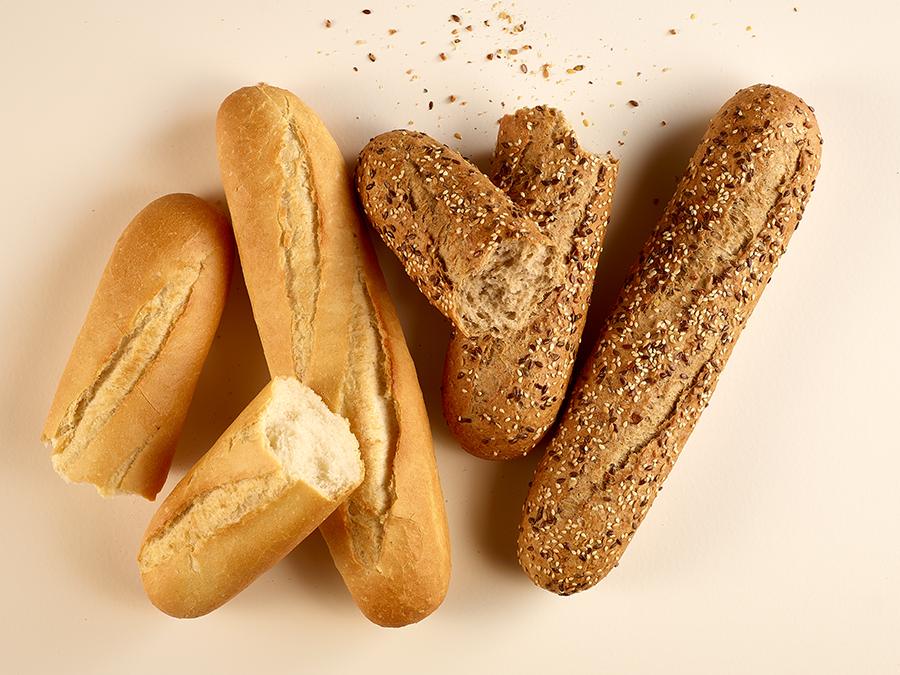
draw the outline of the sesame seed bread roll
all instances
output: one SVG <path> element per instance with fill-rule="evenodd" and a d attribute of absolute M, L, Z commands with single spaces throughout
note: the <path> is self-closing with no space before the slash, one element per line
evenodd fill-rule
<path fill-rule="evenodd" d="M 358 211 L 350 172 L 336 143 L 315 113 L 291 92 L 262 84 L 237 90 L 222 103 L 216 123 L 219 162 L 249 296 L 271 374 L 295 376 L 319 394 L 331 410 L 346 417 L 358 440 L 366 470 L 365 481 L 320 528 L 344 581 L 364 615 L 381 626 L 399 627 L 422 620 L 440 606 L 448 589 L 450 573 L 449 533 L 430 425 L 414 365 L 373 248 Z"/>
<path fill-rule="evenodd" d="M 67 481 L 94 484 L 103 497 L 134 493 L 152 501 L 164 485 L 193 393 L 220 319 L 230 283 L 233 259 L 233 239 L 227 218 L 215 206 L 191 194 L 174 194 L 159 198 L 143 209 L 123 231 L 107 264 L 56 391 L 40 440 L 51 445 L 53 466 Z"/>
<path fill-rule="evenodd" d="M 618 164 L 611 155 L 595 156 L 585 151 L 560 110 L 541 106 L 520 110 L 501 119 L 491 170 L 491 179 L 564 254 L 565 278 L 531 309 L 528 323 L 518 330 L 481 332 L 470 337 L 457 330 L 452 331 L 443 378 L 443 411 L 456 439 L 474 455 L 491 459 L 507 459 L 525 455 L 541 440 L 556 418 L 563 401 L 586 320 L 598 260 L 608 223 Z"/>
<path fill-rule="evenodd" d="M 565 596 L 592 587 L 616 566 L 713 394 L 722 369 L 799 221 L 812 191 L 820 163 L 822 139 L 812 109 L 791 93 L 769 85 L 758 85 L 738 92 L 713 118 L 658 226 L 637 260 L 568 401 L 562 420 L 539 464 L 525 504 L 518 539 L 518 557 L 526 573 L 538 586 Z"/>
<path fill-rule="evenodd" d="M 563 256 L 549 237 L 478 170 L 458 153 L 420 132 L 397 130 L 378 135 L 361 151 L 356 168 L 356 185 L 363 210 L 375 230 L 400 259 L 406 271 L 430 302 L 467 337 L 494 331 L 503 335 L 526 327 L 533 307 L 564 280 Z"/>
<path fill-rule="evenodd" d="M 148 597 L 161 611 L 178 618 L 200 617 L 220 607 L 278 562 L 317 527 L 363 481 L 364 471 L 358 443 L 345 419 L 331 412 L 317 395 L 294 378 L 275 378 L 262 390 L 164 500 L 145 532 L 138 558 L 143 584 Z"/>

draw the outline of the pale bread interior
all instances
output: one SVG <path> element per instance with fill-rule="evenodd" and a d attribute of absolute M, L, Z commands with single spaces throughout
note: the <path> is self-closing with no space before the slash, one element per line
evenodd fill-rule
<path fill-rule="evenodd" d="M 273 397 L 263 416 L 263 424 L 271 450 L 281 462 L 285 479 L 292 484 L 303 481 L 331 499 L 337 498 L 360 481 L 359 443 L 350 431 L 348 422 L 342 417 L 331 412 L 314 392 L 295 379 L 280 378 L 273 381 Z"/>
<path fill-rule="evenodd" d="M 556 285 L 559 271 L 559 262 L 556 249 L 550 246 L 543 246 L 524 239 L 511 239 L 501 243 L 494 248 L 489 257 L 490 263 L 478 272 L 459 284 L 456 302 L 459 314 L 469 324 L 466 328 L 471 335 L 490 331 L 501 334 L 522 329 L 535 308 Z"/>

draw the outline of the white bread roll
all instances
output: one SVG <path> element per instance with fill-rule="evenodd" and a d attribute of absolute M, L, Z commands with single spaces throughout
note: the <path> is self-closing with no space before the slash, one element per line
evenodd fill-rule
<path fill-rule="evenodd" d="M 62 376 L 42 434 L 42 441 L 51 445 L 54 468 L 68 481 L 93 483 L 103 497 L 131 492 L 153 500 L 164 484 L 196 384 L 219 322 L 230 283 L 234 247 L 228 219 L 214 205 L 189 194 L 174 194 L 157 199 L 140 212 L 123 232 L 103 273 L 91 305 Z"/>
<path fill-rule="evenodd" d="M 312 391 L 291 377 L 273 379 L 235 420 L 163 502 L 146 530 L 138 557 L 143 584 L 149 598 L 161 611 L 179 618 L 199 617 L 221 606 L 285 556 L 312 531 L 359 485 L 365 475 L 358 444 L 345 419 L 332 413 Z"/>
<path fill-rule="evenodd" d="M 346 417 L 359 442 L 366 469 L 366 480 L 321 528 L 337 566 L 358 606 L 371 621 L 383 626 L 397 627 L 420 621 L 442 603 L 449 585 L 450 565 L 449 533 L 430 427 L 415 368 L 370 241 L 357 209 L 349 170 L 333 138 L 315 113 L 291 92 L 262 84 L 237 90 L 222 103 L 217 120 L 218 156 L 244 276 L 271 375 L 294 375 L 318 393 L 332 410 Z"/>

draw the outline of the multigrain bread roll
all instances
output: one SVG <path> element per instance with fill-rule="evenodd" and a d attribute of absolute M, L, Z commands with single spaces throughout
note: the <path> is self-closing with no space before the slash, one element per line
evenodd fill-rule
<path fill-rule="evenodd" d="M 445 417 L 457 441 L 474 455 L 490 459 L 508 459 L 529 453 L 554 422 L 564 398 L 585 323 L 599 254 L 608 223 L 618 164 L 611 155 L 595 156 L 585 151 L 561 112 L 548 106 L 522 109 L 501 119 L 489 177 L 553 243 L 563 255 L 565 278 L 528 311 L 529 321 L 518 330 L 487 330 L 468 335 L 457 328 L 452 331 L 443 378 L 443 405 Z"/>
<path fill-rule="evenodd" d="M 68 481 L 93 483 L 101 495 L 138 494 L 152 501 L 164 485 L 195 386 L 216 331 L 229 287 L 233 258 L 233 241 L 228 220 L 215 206 L 193 195 L 175 194 L 157 199 L 140 212 L 123 232 L 103 273 L 84 324 L 78 336 L 56 392 L 41 438 L 53 447 L 52 459 L 55 469 Z"/>
<path fill-rule="evenodd" d="M 408 274 L 428 299 L 466 336 L 493 332 L 508 333 L 527 327 L 531 309 L 564 281 L 563 254 L 549 237 L 475 167 L 456 152 L 424 134 L 412 131 L 399 130 L 384 133 L 371 140 L 359 155 L 356 171 L 356 186 L 364 212 L 376 231 L 399 258 Z"/>
<path fill-rule="evenodd" d="M 319 525 L 363 481 L 364 471 L 358 444 L 345 419 L 331 412 L 317 395 L 294 378 L 275 378 L 263 389 L 165 499 L 146 530 L 138 557 L 143 585 L 150 600 L 162 611 L 179 619 L 206 615 L 232 598 L 280 560 Z"/>
<path fill-rule="evenodd" d="M 812 109 L 795 96 L 774 86 L 758 85 L 738 92 L 713 118 L 657 228 L 635 264 L 570 397 L 560 425 L 539 464 L 525 504 L 518 540 L 519 562 L 536 585 L 565 596 L 591 587 L 615 568 L 710 399 L 724 365 L 799 221 L 812 191 L 819 167 L 822 141 Z"/>
<path fill-rule="evenodd" d="M 434 611 L 446 596 L 450 572 L 449 533 L 428 418 L 414 366 L 373 249 L 358 212 L 349 171 L 334 140 L 314 112 L 292 93 L 263 84 L 237 91 L 223 102 L 217 120 L 217 144 L 221 171 L 248 290 L 271 375 L 294 375 L 318 393 L 332 410 L 346 417 L 359 441 L 367 479 L 321 528 L 334 560 L 358 606 L 370 620 L 380 625 L 397 627 L 419 621 Z"/>

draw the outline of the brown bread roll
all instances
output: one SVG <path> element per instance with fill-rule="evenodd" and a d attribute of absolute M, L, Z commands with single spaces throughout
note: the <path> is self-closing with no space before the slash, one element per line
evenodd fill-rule
<path fill-rule="evenodd" d="M 143 585 L 150 600 L 162 611 L 180 619 L 205 615 L 227 602 L 280 560 L 319 525 L 361 483 L 364 473 L 358 443 L 345 419 L 331 412 L 317 395 L 293 378 L 275 378 L 263 389 L 165 499 L 146 530 L 138 557 Z"/>
<path fill-rule="evenodd" d="M 364 212 L 376 231 L 400 259 L 405 269 L 431 303 L 467 336 L 492 331 L 503 333 L 526 327 L 532 308 L 563 281 L 562 254 L 547 235 L 477 169 L 461 155 L 424 134 L 398 129 L 375 137 L 359 155 L 356 171 L 356 186 Z"/>
<path fill-rule="evenodd" d="M 61 379 L 41 439 L 53 447 L 53 466 L 68 481 L 93 483 L 101 495 L 134 494 L 153 500 L 165 483 L 194 390 L 221 316 L 230 283 L 233 258 L 233 242 L 228 219 L 215 206 L 191 194 L 174 194 L 157 199 L 140 212 L 123 232 L 110 258 Z"/>
<path fill-rule="evenodd" d="M 237 90 L 222 103 L 217 119 L 217 145 L 220 166 L 250 300 L 271 374 L 296 376 L 320 395 L 332 410 L 346 417 L 359 441 L 367 479 L 320 529 L 357 605 L 370 620 L 383 626 L 402 626 L 424 619 L 442 603 L 448 589 L 450 570 L 449 532 L 428 417 L 412 359 L 355 200 L 350 172 L 334 140 L 316 114 L 291 92 L 262 84 Z"/>
<path fill-rule="evenodd" d="M 565 279 L 531 309 L 529 321 L 523 328 L 502 333 L 490 330 L 468 335 L 454 329 L 446 358 L 443 382 L 443 412 L 456 439 L 471 453 L 487 459 L 508 459 L 525 455 L 541 440 L 556 418 L 566 392 L 585 323 L 598 260 L 608 222 L 619 162 L 610 155 L 598 156 L 585 152 L 561 111 L 540 105 L 502 117 L 491 167 L 491 180 L 564 254 Z"/>
<path fill-rule="evenodd" d="M 812 191 L 819 168 L 822 141 L 813 110 L 793 94 L 773 86 L 759 85 L 738 92 L 713 118 L 657 228 L 635 264 L 570 397 L 560 425 L 536 471 L 524 509 L 518 541 L 519 562 L 536 585 L 566 596 L 594 586 L 618 563 L 710 399 L 722 369 L 799 221 Z"/>

